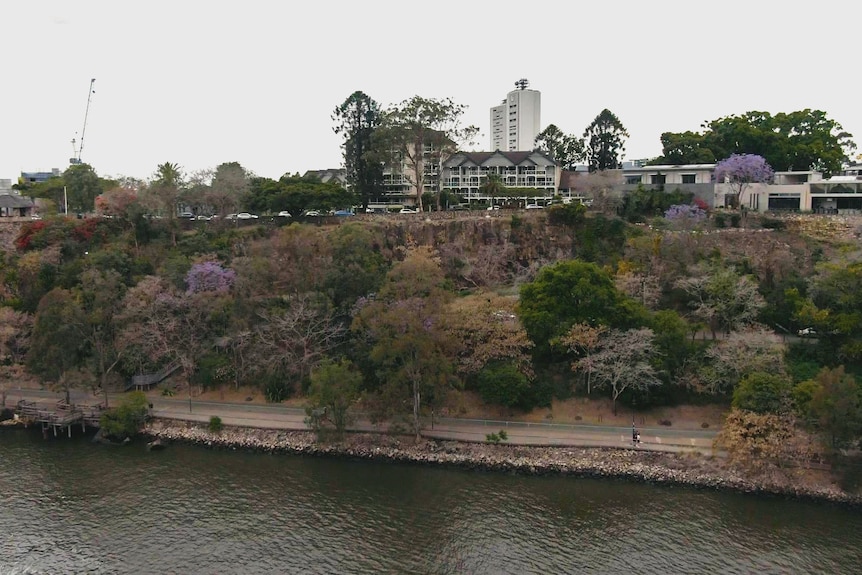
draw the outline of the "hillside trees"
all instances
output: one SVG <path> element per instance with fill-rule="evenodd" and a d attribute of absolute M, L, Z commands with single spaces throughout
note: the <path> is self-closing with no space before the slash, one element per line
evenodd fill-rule
<path fill-rule="evenodd" d="M 368 349 L 368 356 L 380 382 L 377 394 L 386 413 L 400 414 L 405 403 L 412 406 L 411 426 L 418 439 L 421 434 L 420 414 L 422 406 L 439 402 L 444 391 L 451 383 L 451 366 L 447 349 L 452 342 L 447 338 L 442 324 L 441 309 L 449 297 L 444 276 L 438 263 L 428 248 L 416 248 L 408 251 L 404 260 L 394 265 L 376 297 L 362 305 L 353 320 L 352 329 L 355 335 L 363 340 Z"/>
<path fill-rule="evenodd" d="M 624 144 L 629 135 L 619 118 L 608 109 L 603 109 L 583 133 L 586 143 L 586 153 L 590 172 L 617 169 L 621 167 L 621 159 L 625 149 Z"/>
<path fill-rule="evenodd" d="M 336 123 L 333 131 L 343 137 L 342 148 L 346 178 L 364 211 L 368 207 L 369 199 L 383 188 L 383 171 L 378 152 L 374 148 L 374 132 L 382 123 L 382 112 L 379 104 L 362 91 L 356 91 L 334 110 L 332 118 Z"/>

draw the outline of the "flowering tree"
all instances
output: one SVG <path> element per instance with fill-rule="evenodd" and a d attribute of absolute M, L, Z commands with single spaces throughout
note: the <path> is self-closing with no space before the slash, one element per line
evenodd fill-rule
<path fill-rule="evenodd" d="M 223 293 L 228 291 L 233 285 L 236 278 L 235 272 L 231 269 L 222 267 L 218 262 L 210 261 L 193 264 L 186 277 L 186 281 L 188 288 L 188 293 L 213 292 Z"/>
<path fill-rule="evenodd" d="M 728 184 L 734 193 L 734 206 L 739 207 L 743 192 L 753 183 L 764 183 L 772 181 L 774 174 L 773 170 L 762 156 L 751 154 L 733 154 L 720 162 L 715 166 L 714 177 L 716 182 Z"/>

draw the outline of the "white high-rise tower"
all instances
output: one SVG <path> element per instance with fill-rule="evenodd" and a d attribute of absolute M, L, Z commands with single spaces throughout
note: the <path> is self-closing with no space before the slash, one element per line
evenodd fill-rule
<path fill-rule="evenodd" d="M 529 83 L 527 79 L 521 79 L 515 83 L 516 89 L 510 92 L 500 105 L 491 108 L 490 112 L 491 130 L 491 150 L 512 151 L 531 151 L 534 147 L 534 142 L 541 129 L 540 124 L 541 92 L 534 90 L 528 89 Z"/>

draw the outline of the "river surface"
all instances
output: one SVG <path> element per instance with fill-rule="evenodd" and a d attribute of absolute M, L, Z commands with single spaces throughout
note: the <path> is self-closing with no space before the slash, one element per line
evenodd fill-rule
<path fill-rule="evenodd" d="M 372 574 L 383 573 L 484 574 L 571 573 L 643 574 L 862 573 L 862 512 L 833 505 L 613 481 L 562 477 L 533 477 L 359 461 L 209 450 L 175 444 L 160 452 L 147 452 L 142 441 L 123 447 L 96 446 L 84 438 L 43 440 L 38 431 L 1 431 L 0 436 L 0 573 L 95 573 L 260 574 L 291 573 Z"/>

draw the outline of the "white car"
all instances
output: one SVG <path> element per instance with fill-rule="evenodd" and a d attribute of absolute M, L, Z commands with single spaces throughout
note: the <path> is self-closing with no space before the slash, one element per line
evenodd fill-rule
<path fill-rule="evenodd" d="M 418 213 L 418 210 L 416 210 L 408 208 L 403 208 L 398 212 L 401 214 L 414 214 Z"/>
<path fill-rule="evenodd" d="M 279 217 L 284 217 L 288 218 L 292 217 L 290 213 L 291 212 L 284 210 L 286 211 L 281 211 L 276 215 Z"/>
<path fill-rule="evenodd" d="M 530 204 L 526 205 L 525 209 L 544 209 L 544 206 L 536 204 Z"/>
<path fill-rule="evenodd" d="M 238 213 L 236 216 L 237 219 L 245 220 L 252 219 L 258 219 L 258 215 L 252 214 L 245 212 L 241 212 L 243 213 Z"/>
<path fill-rule="evenodd" d="M 318 217 L 322 214 L 317 210 L 308 210 L 303 214 L 307 217 Z"/>
<path fill-rule="evenodd" d="M 500 209 L 499 206 L 493 205 L 494 206 L 490 206 L 485 210 L 490 211 L 498 210 Z"/>

